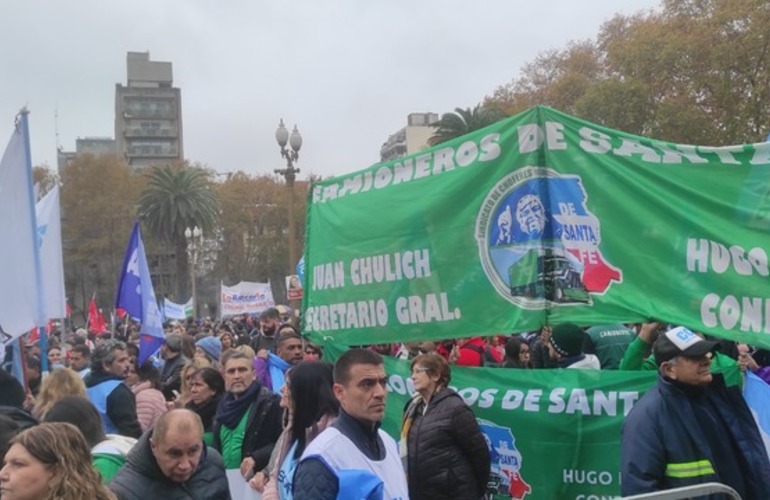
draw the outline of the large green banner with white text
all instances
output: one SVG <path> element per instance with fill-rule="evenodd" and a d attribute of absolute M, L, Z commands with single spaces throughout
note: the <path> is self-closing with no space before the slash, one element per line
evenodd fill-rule
<path fill-rule="evenodd" d="M 306 238 L 303 331 L 350 345 L 413 339 L 435 339 L 531 330 L 568 320 L 583 325 L 656 319 L 770 348 L 770 283 L 767 254 L 770 242 L 770 144 L 711 147 L 672 144 L 616 131 L 541 106 L 415 155 L 314 184 L 309 197 Z"/>
<path fill-rule="evenodd" d="M 657 372 L 578 370 L 533 370 L 461 367 L 453 366 L 450 386 L 456 390 L 473 411 L 488 439 L 491 457 L 490 490 L 495 498 L 596 500 L 620 498 L 620 454 L 621 426 L 624 418 L 643 394 L 655 383 Z M 385 370 L 388 377 L 388 396 L 383 428 L 398 441 L 404 406 L 414 392 L 409 361 L 385 357 Z M 327 343 L 323 359 L 335 360 L 348 348 L 335 343 Z M 733 379 L 737 375 L 737 366 L 731 366 L 722 374 Z"/>

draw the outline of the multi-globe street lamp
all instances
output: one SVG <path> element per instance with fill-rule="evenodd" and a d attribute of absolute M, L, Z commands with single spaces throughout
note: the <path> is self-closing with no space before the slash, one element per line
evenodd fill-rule
<path fill-rule="evenodd" d="M 198 259 L 199 258 L 203 242 L 203 235 L 201 230 L 197 225 L 193 228 L 187 227 L 184 232 L 187 244 L 187 253 L 189 261 L 191 288 L 193 317 L 197 317 L 197 303 L 196 282 L 195 278 Z"/>
<path fill-rule="evenodd" d="M 288 270 L 287 275 L 295 274 L 291 271 L 297 263 L 296 237 L 295 218 L 294 213 L 295 209 L 294 196 L 294 183 L 297 173 L 301 170 L 294 166 L 299 157 L 299 151 L 302 145 L 302 138 L 298 130 L 296 124 L 290 134 L 284 124 L 283 119 L 281 119 L 275 135 L 281 152 L 281 156 L 286 159 L 286 168 L 282 169 L 275 169 L 274 173 L 282 175 L 286 181 L 289 196 L 288 205 L 288 231 L 289 235 Z M 292 308 L 296 309 L 296 304 L 292 304 Z M 291 149 L 286 149 L 287 143 Z"/>

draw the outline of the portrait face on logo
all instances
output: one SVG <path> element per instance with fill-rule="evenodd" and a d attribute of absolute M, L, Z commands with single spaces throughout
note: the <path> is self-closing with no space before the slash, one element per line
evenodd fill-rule
<path fill-rule="evenodd" d="M 516 211 L 516 217 L 522 232 L 529 234 L 541 234 L 545 228 L 546 218 L 545 210 L 538 196 L 529 194 L 522 197 L 517 204 Z"/>

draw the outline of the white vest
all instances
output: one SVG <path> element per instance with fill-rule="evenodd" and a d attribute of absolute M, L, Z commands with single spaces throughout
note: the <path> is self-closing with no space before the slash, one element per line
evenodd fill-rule
<path fill-rule="evenodd" d="M 408 500 L 408 486 L 396 443 L 389 435 L 382 430 L 378 430 L 381 439 L 385 446 L 386 454 L 385 458 L 379 461 L 371 460 L 362 453 L 351 440 L 334 427 L 328 427 L 309 444 L 302 455 L 301 460 L 315 456 L 322 458 L 333 470 L 367 470 L 381 479 L 384 484 L 384 499 L 389 500 Z"/>

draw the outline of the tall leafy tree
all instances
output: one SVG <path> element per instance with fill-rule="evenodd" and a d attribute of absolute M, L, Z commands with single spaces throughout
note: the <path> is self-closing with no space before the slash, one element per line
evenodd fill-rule
<path fill-rule="evenodd" d="M 679 143 L 721 145 L 763 141 L 770 129 L 770 40 L 767 35 L 770 24 L 770 9 L 766 0 L 664 0 L 659 10 L 616 16 L 602 26 L 595 41 L 572 42 L 566 49 L 545 52 L 523 67 L 519 77 L 497 89 L 483 104 L 513 114 L 535 105 L 548 105 L 591 121 L 629 132 Z"/>
<path fill-rule="evenodd" d="M 119 271 L 132 223 L 135 217 L 136 205 L 145 182 L 144 176 L 139 175 L 116 156 L 96 156 L 80 155 L 73 161 L 60 169 L 63 252 L 66 288 L 69 302 L 78 316 L 86 307 L 92 295 L 96 294 L 96 302 L 107 310 L 114 301 Z M 42 181 L 54 174 L 35 176 Z"/>
<path fill-rule="evenodd" d="M 39 193 L 40 197 L 44 196 L 47 193 L 58 183 L 58 178 L 56 173 L 46 164 L 33 166 L 33 181 L 39 188 Z"/>
<path fill-rule="evenodd" d="M 212 188 L 210 172 L 202 168 L 181 164 L 155 167 L 149 172 L 147 185 L 140 198 L 139 213 L 151 234 L 170 245 L 176 255 L 177 287 L 177 300 L 183 300 L 186 296 L 189 272 L 186 250 L 187 244 L 185 236 L 185 228 L 198 226 L 206 234 L 211 234 L 217 223 L 219 212 L 218 198 Z"/>
<path fill-rule="evenodd" d="M 250 281 L 271 282 L 275 299 L 279 301 L 285 296 L 284 281 L 288 251 L 288 210 L 289 196 L 285 184 L 279 183 L 276 177 L 264 175 L 250 176 L 242 172 L 237 172 L 225 181 L 216 185 L 221 206 L 220 227 L 221 232 L 220 247 L 214 274 L 229 285 L 242 280 Z M 294 185 L 295 221 L 298 251 L 302 251 L 304 239 L 306 197 L 308 186 L 307 182 L 297 180 Z"/>
<path fill-rule="evenodd" d="M 481 129 L 498 121 L 505 116 L 496 108 L 488 107 L 478 105 L 473 108 L 455 108 L 454 112 L 443 114 L 439 121 L 432 125 L 437 129 L 428 141 L 429 145 L 433 146 L 456 138 L 477 130 Z"/>

